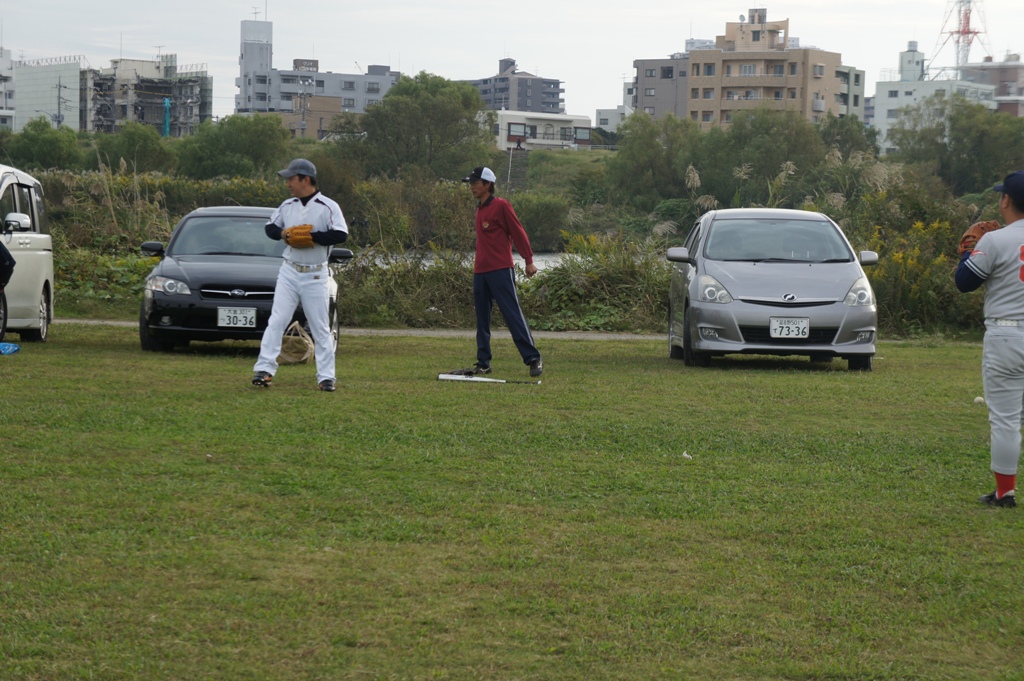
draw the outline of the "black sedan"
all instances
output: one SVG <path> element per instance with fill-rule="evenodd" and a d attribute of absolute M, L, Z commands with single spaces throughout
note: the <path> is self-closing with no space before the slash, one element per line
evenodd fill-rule
<path fill-rule="evenodd" d="M 273 212 L 271 208 L 226 206 L 197 209 L 185 216 L 175 228 L 166 249 L 161 242 L 144 242 L 141 247 L 142 253 L 162 258 L 147 277 L 140 313 L 139 328 L 141 348 L 146 351 L 171 351 L 177 346 L 186 346 L 190 341 L 261 340 L 270 316 L 275 286 L 285 244 L 267 237 L 264 228 Z M 338 286 L 333 276 L 330 280 L 330 320 L 336 351 L 340 326 L 336 305 Z M 350 260 L 353 252 L 344 248 L 332 248 L 329 260 L 332 268 Z M 305 317 L 300 306 L 294 318 L 305 326 Z"/>

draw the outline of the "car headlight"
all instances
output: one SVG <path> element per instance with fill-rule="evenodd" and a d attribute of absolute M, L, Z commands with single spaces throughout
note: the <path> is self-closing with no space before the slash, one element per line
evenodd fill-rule
<path fill-rule="evenodd" d="M 844 304 L 855 307 L 862 306 L 869 306 L 874 304 L 874 299 L 873 292 L 866 278 L 861 276 L 853 285 L 847 294 L 844 300 Z"/>
<path fill-rule="evenodd" d="M 704 302 L 725 304 L 733 302 L 732 296 L 722 284 L 716 279 L 709 275 L 701 275 L 698 280 L 699 296 L 699 301 Z"/>
<path fill-rule="evenodd" d="M 154 291 L 159 291 L 169 295 L 189 295 L 191 292 L 187 284 L 181 281 L 161 276 L 155 276 L 149 278 L 146 282 L 145 290 Z"/>

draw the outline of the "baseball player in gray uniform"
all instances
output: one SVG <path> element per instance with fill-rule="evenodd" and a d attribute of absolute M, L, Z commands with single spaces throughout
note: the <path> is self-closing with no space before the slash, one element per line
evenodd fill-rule
<path fill-rule="evenodd" d="M 1000 193 L 999 209 L 1006 226 L 998 230 L 998 223 L 980 223 L 968 229 L 961 241 L 962 256 L 956 272 L 956 283 L 959 291 L 970 292 L 985 284 L 985 331 L 982 364 L 984 395 L 989 410 L 991 470 L 995 473 L 996 490 L 980 498 L 982 503 L 1002 507 L 1015 507 L 1015 479 L 1021 452 L 1021 431 L 1024 400 L 1024 171 L 1016 171 L 992 189 Z"/>
<path fill-rule="evenodd" d="M 283 202 L 273 214 L 265 229 L 268 237 L 275 240 L 285 240 L 287 244 L 276 284 L 271 315 L 262 339 L 259 357 L 254 367 L 253 386 L 269 387 L 278 367 L 277 358 L 281 351 L 283 335 L 293 316 L 297 305 L 301 304 L 314 341 L 318 386 L 321 391 L 334 392 L 336 382 L 333 340 L 329 320 L 329 279 L 332 275 L 327 264 L 331 247 L 348 239 L 348 228 L 338 203 L 320 194 L 316 186 L 316 167 L 306 159 L 295 159 L 279 175 L 284 178 L 293 197 Z"/>

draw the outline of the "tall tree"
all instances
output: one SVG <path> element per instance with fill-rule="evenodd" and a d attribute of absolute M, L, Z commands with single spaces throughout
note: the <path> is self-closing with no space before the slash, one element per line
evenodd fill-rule
<path fill-rule="evenodd" d="M 817 124 L 819 134 L 828 149 L 837 148 L 841 154 L 843 158 L 849 158 L 855 153 L 870 154 L 876 157 L 880 154 L 877 142 L 878 130 L 867 126 L 855 116 L 836 117 L 831 112 Z"/>
<path fill-rule="evenodd" d="M 93 161 L 100 163 L 112 168 L 117 168 L 123 159 L 128 170 L 135 172 L 170 171 L 174 156 L 164 143 L 156 129 L 151 126 L 134 122 L 128 122 L 115 134 L 98 134 L 95 139 L 95 152 Z"/>
<path fill-rule="evenodd" d="M 179 146 L 178 172 L 197 179 L 208 179 L 219 176 L 241 176 L 265 173 L 278 167 L 285 159 L 289 134 L 278 115 L 256 115 L 248 116 L 235 114 L 215 124 L 209 121 L 203 122 L 192 136 L 183 140 Z"/>
<path fill-rule="evenodd" d="M 28 122 L 20 132 L 15 134 L 8 148 L 11 162 L 16 166 L 25 169 L 60 169 L 75 170 L 81 168 L 81 157 L 75 134 L 69 127 L 53 128 L 50 120 L 46 117 L 41 116 Z"/>
<path fill-rule="evenodd" d="M 672 115 L 656 120 L 647 114 L 638 112 L 627 118 L 619 130 L 619 150 L 608 162 L 607 177 L 613 193 L 620 201 L 648 211 L 662 200 L 685 197 L 687 193 L 685 180 L 695 147 L 699 142 L 700 134 L 699 127 L 690 119 L 681 120 Z"/>
<path fill-rule="evenodd" d="M 341 134 L 340 153 L 357 155 L 362 161 L 368 174 L 395 177 L 409 167 L 427 168 L 437 177 L 461 177 L 469 168 L 481 164 L 493 146 L 493 115 L 486 110 L 477 90 L 467 83 L 456 82 L 423 71 L 414 77 L 402 76 L 377 105 L 370 106 L 364 114 L 343 116 L 337 119 L 333 129 Z"/>

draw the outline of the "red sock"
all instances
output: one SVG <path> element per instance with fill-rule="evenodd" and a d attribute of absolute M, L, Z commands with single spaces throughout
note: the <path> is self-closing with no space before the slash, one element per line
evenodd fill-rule
<path fill-rule="evenodd" d="M 1015 483 L 1016 475 L 1008 475 L 997 473 L 995 473 L 995 477 L 997 486 L 996 493 L 996 498 L 1002 498 L 1008 492 L 1015 490 Z"/>

